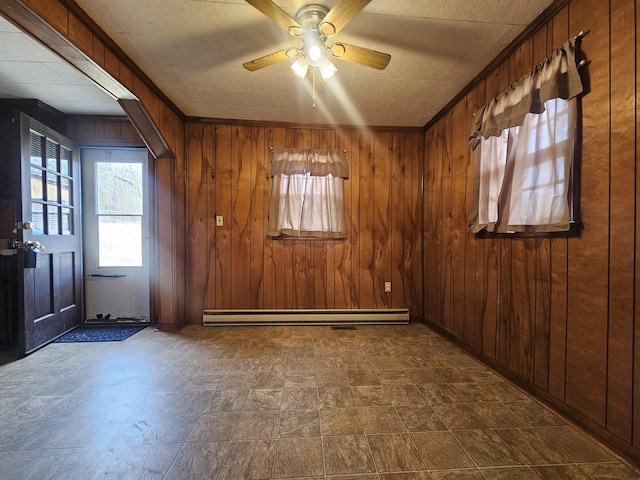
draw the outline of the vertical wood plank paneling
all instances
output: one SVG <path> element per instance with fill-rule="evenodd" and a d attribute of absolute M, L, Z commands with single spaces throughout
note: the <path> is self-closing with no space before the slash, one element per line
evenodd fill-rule
<path fill-rule="evenodd" d="M 342 150 L 346 151 L 345 155 L 349 168 L 349 178 L 344 181 L 344 194 L 346 229 L 346 239 L 335 241 L 335 273 L 334 278 L 335 304 L 335 308 L 349 308 L 351 305 L 351 295 L 353 284 L 352 263 L 352 257 L 353 239 L 352 233 L 353 223 L 351 219 L 354 217 L 352 202 L 352 188 L 354 181 L 354 175 L 352 157 L 351 132 L 347 131 L 338 131 L 336 134 L 336 149 Z"/>
<path fill-rule="evenodd" d="M 252 172 L 251 151 L 251 126 L 236 126 L 233 130 L 233 137 L 232 141 L 231 214 L 230 220 L 231 228 L 231 304 L 241 309 L 249 309 L 251 304 L 250 294 L 251 278 L 251 187 Z"/>
<path fill-rule="evenodd" d="M 565 395 L 566 365 L 566 342 L 568 306 L 567 300 L 568 290 L 568 249 L 569 241 L 565 238 L 556 238 L 551 240 L 551 313 L 549 331 L 549 394 L 564 403 Z M 569 8 L 565 7 L 557 13 L 550 23 L 552 38 L 550 50 L 564 42 L 569 36 Z"/>
<path fill-rule="evenodd" d="M 405 149 L 405 135 L 401 133 L 393 133 L 392 140 L 390 201 L 389 205 L 390 215 L 389 219 L 391 234 L 390 239 L 391 265 L 390 280 L 392 284 L 389 306 L 393 308 L 409 306 L 410 302 L 406 304 L 404 284 L 411 285 L 406 281 L 405 264 L 405 256 L 409 253 L 405 248 L 405 237 L 409 241 L 411 237 L 409 217 L 411 213 L 409 198 L 405 190 L 405 160 L 406 156 Z"/>
<path fill-rule="evenodd" d="M 443 118 L 441 122 L 441 149 L 440 154 L 442 159 L 441 168 L 442 183 L 441 212 L 442 219 L 441 226 L 441 257 L 440 262 L 442 263 L 440 300 L 442 311 L 443 326 L 449 331 L 453 331 L 453 305 L 454 295 L 452 253 L 452 232 L 453 228 L 452 219 L 453 213 L 452 194 L 453 186 L 452 171 L 453 137 L 452 133 L 453 113 L 449 112 Z"/>
<path fill-rule="evenodd" d="M 205 285 L 206 299 L 203 308 L 216 308 L 217 292 L 217 288 L 219 284 L 219 277 L 217 277 L 217 259 L 218 255 L 217 238 L 217 230 L 215 218 L 217 214 L 216 193 L 218 184 L 216 175 L 217 171 L 216 164 L 216 158 L 217 148 L 216 135 L 217 131 L 216 126 L 208 123 L 205 127 L 205 133 L 206 141 L 205 145 L 207 170 L 206 174 L 207 178 L 207 187 L 206 196 L 208 221 L 207 226 L 207 234 L 206 259 L 202 262 L 206 264 L 207 276 Z"/>
<path fill-rule="evenodd" d="M 435 189 L 436 185 L 435 180 L 435 170 L 432 166 L 435 160 L 432 149 L 435 143 L 433 139 L 435 128 L 432 128 L 425 132 L 424 141 L 424 148 L 422 198 L 420 207 L 422 208 L 422 232 L 420 240 L 422 247 L 421 266 L 422 270 L 423 282 L 421 286 L 421 295 L 423 299 L 423 317 L 428 321 L 435 323 L 437 319 L 432 309 L 433 301 L 435 297 L 435 287 L 434 289 L 436 266 L 435 257 L 433 254 L 433 246 L 435 242 L 435 198 L 432 198 L 431 192 Z"/>
<path fill-rule="evenodd" d="M 636 259 L 635 266 L 635 280 L 634 284 L 635 288 L 634 309 L 634 357 L 633 361 L 634 367 L 633 409 L 632 424 L 633 429 L 632 436 L 632 442 L 636 449 L 640 449 L 640 414 L 636 413 L 640 411 L 640 281 L 636 280 L 640 277 L 640 263 Z M 638 162 L 637 158 L 640 147 L 640 138 L 638 138 L 638 129 L 640 117 L 640 104 L 639 100 L 640 86 L 640 49 L 637 47 L 640 42 L 640 8 L 636 8 L 635 24 L 636 26 L 636 56 L 635 60 L 636 74 L 636 93 L 635 106 L 636 116 L 635 120 L 636 132 L 635 156 L 636 172 L 636 189 L 635 194 L 636 202 L 638 202 L 640 194 L 640 176 L 637 168 Z M 640 258 L 640 219 L 640 210 L 636 206 L 635 227 L 635 234 L 636 238 L 635 247 L 635 259 Z"/>
<path fill-rule="evenodd" d="M 172 223 L 165 221 L 157 224 L 158 245 L 158 252 L 156 272 L 160 280 L 158 286 L 157 306 L 158 322 L 168 328 L 176 322 L 176 307 L 174 285 L 174 260 L 172 238 Z M 173 163 L 171 158 L 157 158 L 156 163 L 155 177 L 156 185 L 156 204 L 158 212 L 168 212 L 164 217 L 172 220 L 173 201 L 171 192 L 173 191 Z"/>
<path fill-rule="evenodd" d="M 535 302 L 534 349 L 533 383 L 544 391 L 548 391 L 549 375 L 549 331 L 551 311 L 551 260 L 550 247 L 551 243 L 549 239 L 537 239 L 535 248 L 536 274 Z"/>
<path fill-rule="evenodd" d="M 350 224 L 349 238 L 352 282 L 351 280 L 351 295 L 349 299 L 349 304 L 352 308 L 358 306 L 362 306 L 360 293 L 361 281 L 361 236 L 360 213 L 362 208 L 360 190 L 361 169 L 360 164 L 361 152 L 360 148 L 361 142 L 361 132 L 353 132 L 350 134 L 351 148 L 348 147 L 348 160 L 350 161 L 351 219 L 346 219 Z"/>
<path fill-rule="evenodd" d="M 373 195 L 373 204 L 374 208 L 373 217 L 373 289 L 374 308 L 389 308 L 391 295 L 384 292 L 384 283 L 391 280 L 391 264 L 392 260 L 391 247 L 390 198 L 395 198 L 395 193 L 391 189 L 393 184 L 390 180 L 391 175 L 390 164 L 392 153 L 392 135 L 388 132 L 375 132 L 374 137 Z"/>
<path fill-rule="evenodd" d="M 166 133 L 169 145 L 173 145 L 174 158 L 173 173 L 174 188 L 172 192 L 173 196 L 173 216 L 171 224 L 174 229 L 174 238 L 173 251 L 179 254 L 173 253 L 175 272 L 172 278 L 176 305 L 176 315 L 173 320 L 172 327 L 178 329 L 184 321 L 185 312 L 186 280 L 186 250 L 185 246 L 186 218 L 186 207 L 184 199 L 186 194 L 186 183 L 185 136 L 184 123 L 173 114 L 165 116 L 166 122 L 160 129 Z"/>
<path fill-rule="evenodd" d="M 415 207 L 415 222 L 413 230 L 416 241 L 414 244 L 416 248 L 414 255 L 415 259 L 421 259 L 424 255 L 425 242 L 424 203 L 425 188 L 424 184 L 425 172 L 425 164 L 426 160 L 425 151 L 426 146 L 424 133 L 418 134 L 413 134 L 414 157 L 414 165 L 413 170 L 416 174 L 416 178 L 421 179 L 420 183 L 411 185 L 415 190 L 413 193 L 413 200 Z M 417 260 L 413 264 L 414 279 L 416 284 L 414 301 L 419 302 L 416 309 L 416 315 L 423 319 L 425 315 L 425 308 L 424 283 L 425 277 L 421 262 Z"/>
<path fill-rule="evenodd" d="M 473 131 L 475 117 L 474 115 L 480 107 L 478 100 L 478 89 L 476 86 L 466 97 L 466 119 L 465 126 L 466 135 L 464 139 L 457 140 L 464 144 L 465 182 L 464 215 L 465 229 L 465 279 L 464 289 L 466 299 L 464 313 L 464 337 L 466 342 L 471 345 L 474 350 L 481 351 L 482 341 L 481 307 L 483 300 L 481 279 L 482 273 L 481 264 L 477 266 L 478 252 L 481 246 L 472 233 L 468 232 L 467 227 L 470 215 L 471 198 L 473 190 L 473 160 L 474 156 L 467 142 L 469 134 Z"/>
<path fill-rule="evenodd" d="M 264 262 L 265 255 L 264 251 L 266 232 L 266 227 L 264 211 L 264 197 L 265 187 L 264 183 L 265 173 L 265 128 L 253 127 L 251 131 L 251 145 L 249 161 L 252 167 L 250 185 L 251 196 L 250 211 L 250 260 L 250 309 L 262 308 L 265 304 L 265 279 L 268 278 Z"/>
<path fill-rule="evenodd" d="M 373 172 L 374 138 L 373 132 L 361 132 L 360 139 L 360 150 L 359 167 L 360 171 L 359 184 L 359 227 L 358 231 L 360 240 L 360 284 L 359 295 L 361 308 L 374 308 L 375 275 L 374 268 L 374 240 L 373 236 L 374 226 L 374 195 L 373 186 L 374 170 Z"/>
<path fill-rule="evenodd" d="M 590 32 L 583 42 L 582 48 L 591 60 L 589 67 L 591 90 L 582 100 L 583 141 L 581 173 L 581 207 L 585 228 L 580 239 L 572 239 L 570 246 L 568 280 L 570 287 L 568 293 L 566 400 L 568 405 L 600 425 L 604 425 L 606 420 L 606 385 L 607 331 L 608 317 L 607 298 L 608 286 L 609 204 L 602 199 L 609 199 L 610 137 L 609 3 L 593 0 L 584 0 L 570 5 L 570 31 L 580 31 L 588 25 Z"/>
<path fill-rule="evenodd" d="M 215 204 L 215 215 L 223 215 L 223 226 L 216 227 L 215 244 L 215 272 L 216 294 L 215 309 L 226 309 L 231 308 L 231 257 L 232 247 L 231 243 L 232 207 L 231 200 L 232 188 L 232 139 L 233 133 L 230 125 L 217 125 L 215 132 L 215 177 L 216 181 Z"/>
<path fill-rule="evenodd" d="M 411 316 L 415 318 L 424 318 L 424 308 L 425 296 L 423 292 L 423 233 L 424 229 L 422 192 L 424 159 L 424 145 L 423 136 L 405 134 L 405 155 L 409 155 L 405 162 L 405 188 L 407 203 L 410 207 L 410 215 L 406 222 L 405 235 L 409 235 L 405 240 L 405 306 L 409 308 Z"/>
<path fill-rule="evenodd" d="M 188 234 L 186 242 L 187 264 L 194 266 L 187 271 L 187 320 L 193 322 L 202 317 L 202 305 L 206 305 L 207 290 L 201 287 L 207 284 L 207 262 L 203 261 L 206 257 L 208 226 L 207 218 L 208 214 L 207 195 L 207 164 L 205 156 L 206 146 L 206 131 L 204 124 L 187 124 L 188 143 L 187 148 L 190 161 L 187 165 L 187 186 L 186 205 L 188 213 L 187 224 Z"/>
<path fill-rule="evenodd" d="M 611 109 L 611 133 L 610 206 L 609 297 L 608 364 L 607 385 L 607 428 L 629 443 L 632 438 L 632 425 L 629 421 L 633 411 L 633 360 L 634 306 L 635 238 L 629 234 L 630 226 L 634 224 L 636 196 L 635 185 L 635 144 L 636 140 L 635 111 L 635 52 L 629 46 L 635 44 L 635 2 L 631 0 L 616 1 L 616 8 L 611 11 L 611 71 L 616 73 L 611 77 Z"/>
<path fill-rule="evenodd" d="M 452 112 L 451 139 L 452 144 L 451 171 L 451 186 L 452 190 L 451 197 L 452 204 L 451 217 L 452 224 L 451 239 L 451 283 L 456 287 L 452 289 L 452 330 L 455 335 L 467 341 L 465 329 L 465 308 L 467 299 L 470 303 L 473 299 L 465 291 L 465 244 L 467 219 L 465 206 L 467 181 L 466 176 L 466 155 L 467 145 L 465 141 L 469 134 L 467 130 L 467 119 L 466 98 L 454 105 Z"/>
<path fill-rule="evenodd" d="M 426 176 L 425 187 L 428 193 L 427 206 L 427 236 L 428 246 L 424 256 L 429 260 L 425 268 L 428 281 L 427 288 L 427 298 L 428 318 L 442 327 L 442 308 L 440 300 L 440 290 L 442 271 L 441 253 L 442 235 L 441 227 L 442 221 L 441 208 L 442 182 L 442 156 L 439 154 L 440 150 L 439 145 L 441 138 L 440 131 L 442 127 L 442 122 L 438 122 L 429 133 L 428 155 L 426 161 L 429 174 Z"/>
<path fill-rule="evenodd" d="M 271 195 L 271 152 L 270 148 L 274 143 L 274 139 L 273 128 L 265 128 L 263 149 L 262 154 L 262 180 L 263 184 L 262 199 L 263 235 L 263 270 L 262 274 L 264 279 L 264 302 L 261 307 L 265 309 L 271 309 L 275 308 L 275 295 L 274 268 L 275 268 L 273 247 L 274 243 L 266 234 L 267 233 L 269 206 L 269 202 Z"/>

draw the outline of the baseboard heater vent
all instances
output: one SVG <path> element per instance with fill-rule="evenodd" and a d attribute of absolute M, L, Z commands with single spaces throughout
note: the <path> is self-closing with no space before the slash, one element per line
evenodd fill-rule
<path fill-rule="evenodd" d="M 409 323 L 409 309 L 288 309 L 284 310 L 203 310 L 203 326 L 272 325 L 340 325 L 344 324 L 355 325 L 405 325 Z"/>

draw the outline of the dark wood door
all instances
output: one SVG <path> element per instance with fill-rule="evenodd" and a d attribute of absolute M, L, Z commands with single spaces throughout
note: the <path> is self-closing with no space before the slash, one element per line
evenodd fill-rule
<path fill-rule="evenodd" d="M 16 207 L 15 235 L 17 251 L 17 268 L 19 353 L 26 354 L 45 344 L 81 322 L 83 305 L 80 192 L 80 165 L 78 148 L 72 141 L 24 114 L 18 112 L 11 123 L 14 131 L 3 131 L 3 135 L 10 135 L 17 143 L 17 148 L 11 150 L 16 153 L 4 161 L 14 164 Z"/>

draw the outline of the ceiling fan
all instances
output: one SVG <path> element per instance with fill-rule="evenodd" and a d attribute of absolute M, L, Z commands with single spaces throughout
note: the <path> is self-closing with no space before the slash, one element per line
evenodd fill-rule
<path fill-rule="evenodd" d="M 334 58 L 381 70 L 385 69 L 392 57 L 388 54 L 365 48 L 339 42 L 328 45 L 326 41 L 336 34 L 372 0 L 339 0 L 331 10 L 323 4 L 313 3 L 307 4 L 298 9 L 294 19 L 271 0 L 245 0 L 288 32 L 291 36 L 301 38 L 303 44 L 302 48 L 290 47 L 253 60 L 243 64 L 244 68 L 250 71 L 255 71 L 288 59 L 299 58 L 290 66 L 300 78 L 304 79 L 310 67 L 317 68 L 325 80 L 333 75 L 337 70 L 325 54 L 326 50 Z"/>

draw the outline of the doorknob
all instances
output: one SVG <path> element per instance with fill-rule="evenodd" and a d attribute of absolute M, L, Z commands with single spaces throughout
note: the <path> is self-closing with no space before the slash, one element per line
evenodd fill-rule
<path fill-rule="evenodd" d="M 39 250 L 44 250 L 45 246 L 39 242 L 37 241 L 28 241 L 24 243 L 24 245 L 25 249 L 34 251 Z"/>
<path fill-rule="evenodd" d="M 33 222 L 28 221 L 23 223 L 23 228 L 26 230 L 30 230 L 34 229 L 35 225 Z"/>

